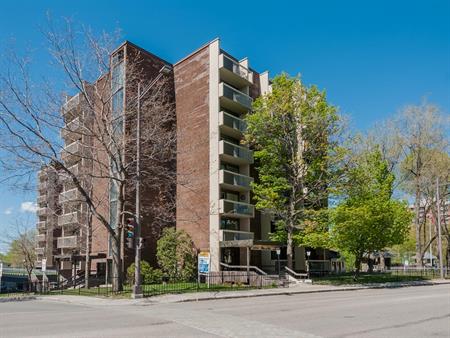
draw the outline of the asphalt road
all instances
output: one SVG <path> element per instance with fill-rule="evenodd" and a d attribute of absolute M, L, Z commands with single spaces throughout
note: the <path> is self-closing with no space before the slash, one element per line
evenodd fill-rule
<path fill-rule="evenodd" d="M 442 285 L 387 289 L 365 290 L 251 298 L 151 305 L 137 305 L 102 302 L 88 306 L 43 300 L 4 303 L 0 303 L 0 337 L 308 337 L 354 337 L 358 338 L 373 337 L 409 337 L 450 337 L 450 285 Z"/>

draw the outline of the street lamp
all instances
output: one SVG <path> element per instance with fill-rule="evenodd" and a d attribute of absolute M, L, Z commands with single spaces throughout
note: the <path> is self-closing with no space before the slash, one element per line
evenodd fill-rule
<path fill-rule="evenodd" d="M 309 250 L 306 251 L 307 259 L 307 278 L 309 281 L 310 277 L 310 271 L 309 260 L 311 253 L 311 251 Z"/>
<path fill-rule="evenodd" d="M 141 104 L 141 100 L 148 92 L 164 75 L 168 75 L 172 70 L 171 66 L 165 65 L 160 69 L 158 74 L 154 80 L 141 92 L 141 83 L 138 81 L 137 109 L 136 124 L 136 186 L 135 219 L 135 241 L 134 245 L 135 249 L 135 282 L 132 293 L 132 298 L 143 298 L 141 276 L 141 268 L 140 264 L 141 260 L 141 251 L 142 245 L 141 230 L 140 207 L 140 140 L 141 126 L 140 122 Z"/>
<path fill-rule="evenodd" d="M 281 275 L 280 262 L 280 257 L 281 249 L 279 248 L 276 249 L 277 259 L 278 271 L 279 279 L 281 279 Z"/>

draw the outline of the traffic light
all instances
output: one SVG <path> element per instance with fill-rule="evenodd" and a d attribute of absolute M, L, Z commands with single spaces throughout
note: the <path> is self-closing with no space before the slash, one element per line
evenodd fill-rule
<path fill-rule="evenodd" d="M 126 244 L 129 249 L 133 249 L 134 248 L 135 228 L 135 223 L 133 218 L 130 218 L 126 220 L 125 232 L 126 236 Z"/>

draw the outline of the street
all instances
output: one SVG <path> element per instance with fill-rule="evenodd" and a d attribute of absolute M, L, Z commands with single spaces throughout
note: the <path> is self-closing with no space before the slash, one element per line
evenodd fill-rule
<path fill-rule="evenodd" d="M 46 300 L 0 303 L 0 337 L 193 337 L 360 337 L 450 337 L 450 285 L 440 285 L 386 289 L 370 289 L 354 291 L 317 293 L 291 295 L 165 304 L 152 304 L 144 302 L 137 304 L 104 301 L 91 305 L 84 305 Z"/>

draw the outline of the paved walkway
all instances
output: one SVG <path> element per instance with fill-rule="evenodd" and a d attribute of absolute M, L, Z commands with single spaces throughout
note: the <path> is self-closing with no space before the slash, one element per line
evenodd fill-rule
<path fill-rule="evenodd" d="M 89 296 L 67 295 L 54 295 L 37 297 L 41 299 L 58 301 L 84 305 L 110 306 L 119 305 L 144 305 L 174 303 L 211 300 L 218 299 L 229 299 L 270 296 L 283 295 L 305 294 L 314 293 L 344 291 L 348 291 L 366 289 L 389 288 L 415 286 L 420 286 L 446 284 L 450 284 L 450 280 L 436 280 L 432 281 L 426 281 L 395 283 L 388 283 L 368 285 L 335 286 L 329 285 L 302 284 L 292 285 L 288 288 L 259 289 L 251 290 L 227 291 L 186 293 L 182 294 L 170 294 L 139 299 L 126 299 L 102 298 Z"/>

